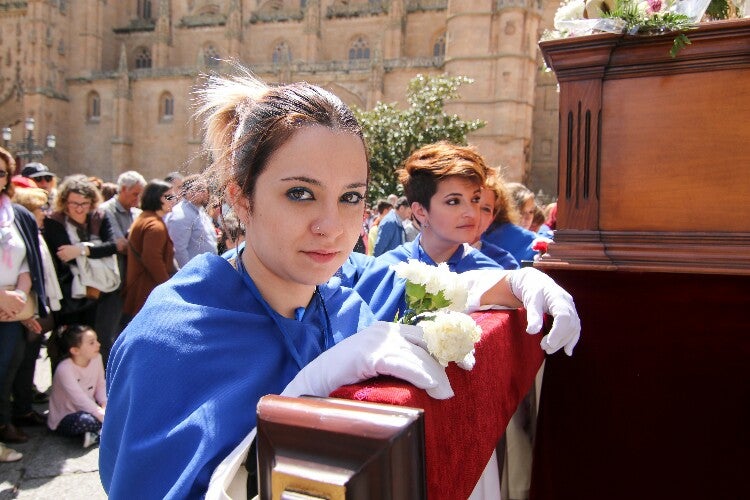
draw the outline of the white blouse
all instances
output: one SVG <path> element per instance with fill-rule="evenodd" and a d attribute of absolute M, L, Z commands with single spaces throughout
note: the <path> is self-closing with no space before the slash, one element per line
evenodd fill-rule
<path fill-rule="evenodd" d="M 29 266 L 26 257 L 26 248 L 22 236 L 15 223 L 9 225 L 9 232 L 3 232 L 10 235 L 8 242 L 0 244 L 0 287 L 15 286 L 18 280 L 19 273 L 29 272 Z"/>

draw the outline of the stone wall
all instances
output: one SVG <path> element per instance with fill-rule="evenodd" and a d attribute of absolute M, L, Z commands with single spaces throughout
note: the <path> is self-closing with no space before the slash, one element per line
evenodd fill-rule
<path fill-rule="evenodd" d="M 200 72 L 226 69 L 226 65 L 205 66 L 207 56 L 239 60 L 268 82 L 304 80 L 329 88 L 350 105 L 369 108 L 379 101 L 405 103 L 405 88 L 417 73 L 467 75 L 476 82 L 461 88 L 462 98 L 448 107 L 465 119 L 485 119 L 488 125 L 469 137 L 492 165 L 503 166 L 509 179 L 527 181 L 532 189 L 552 192 L 556 189 L 557 107 L 554 76 L 542 73 L 536 43 L 543 26 L 548 25 L 558 3 L 538 0 L 410 0 L 368 1 L 308 0 L 303 10 L 295 0 L 268 2 L 245 0 L 170 2 L 152 0 L 152 19 L 138 19 L 134 2 L 83 1 L 69 2 L 68 12 L 55 11 L 54 2 L 29 2 L 36 9 L 47 9 L 53 38 L 66 40 L 64 54 L 37 51 L 32 63 L 38 80 L 54 68 L 58 75 L 59 95 L 31 101 L 36 89 L 25 87 L 23 115 L 49 116 L 46 126 L 58 136 L 58 149 L 47 159 L 61 175 L 81 171 L 111 180 L 124 170 L 137 169 L 147 177 L 159 177 L 171 170 L 197 171 L 204 165 L 198 157 L 200 133 L 191 119 L 191 90 Z M 89 92 L 96 92 L 101 98 L 101 115 L 97 121 L 87 118 Z M 0 11 L 3 47 L 17 40 L 6 15 Z M 174 115 L 166 121 L 160 114 L 160 100 L 167 92 L 174 98 Z M 0 56 L 0 70 L 5 88 L 13 82 L 12 70 Z M 151 55 L 151 68 L 136 69 L 138 55 L 145 47 Z M 369 59 L 349 61 L 349 52 L 354 46 L 369 51 Z M 434 58 L 433 47 L 442 36 L 446 52 Z M 7 104 L 0 102 L 0 117 L 19 112 Z M 22 18 L 32 14 L 21 9 L 14 14 Z M 278 52 L 283 43 L 289 52 Z"/>

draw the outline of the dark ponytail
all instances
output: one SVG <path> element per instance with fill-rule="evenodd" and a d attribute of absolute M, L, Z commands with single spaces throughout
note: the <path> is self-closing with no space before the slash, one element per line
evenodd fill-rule
<path fill-rule="evenodd" d="M 53 373 L 59 363 L 66 358 L 70 357 L 70 348 L 75 347 L 81 347 L 83 336 L 86 331 L 93 330 L 89 325 L 73 324 L 59 327 L 55 330 L 50 338 L 51 341 L 48 345 L 48 350 L 53 351 L 48 353 L 52 361 L 52 369 Z"/>

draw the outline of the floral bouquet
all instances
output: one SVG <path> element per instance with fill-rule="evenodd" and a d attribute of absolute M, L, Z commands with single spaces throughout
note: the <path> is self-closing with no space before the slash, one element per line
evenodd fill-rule
<path fill-rule="evenodd" d="M 399 263 L 391 267 L 398 277 L 406 279 L 406 298 L 407 308 L 403 315 L 395 318 L 396 322 L 404 324 L 419 324 L 423 332 L 422 344 L 441 365 L 447 366 L 452 360 L 464 369 L 471 370 L 474 365 L 474 346 L 481 336 L 482 330 L 471 317 L 464 313 L 468 297 L 468 291 L 459 278 L 457 273 L 452 273 L 444 262 L 435 267 L 413 259 L 406 262 Z"/>
<path fill-rule="evenodd" d="M 637 34 L 651 34 L 675 31 L 681 32 L 694 28 L 706 11 L 711 0 L 564 0 L 556 12 L 554 20 L 555 31 L 545 33 L 543 39 L 563 38 L 603 32 Z M 692 42 L 684 33 L 679 33 L 675 38 L 670 54 L 673 58 L 684 47 Z"/>

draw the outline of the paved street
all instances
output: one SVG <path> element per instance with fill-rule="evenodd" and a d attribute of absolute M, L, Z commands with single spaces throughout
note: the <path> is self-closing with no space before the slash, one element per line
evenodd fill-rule
<path fill-rule="evenodd" d="M 88 500 L 105 499 L 106 495 L 99 480 L 98 469 L 99 446 L 83 449 L 80 441 L 57 436 L 45 428 L 39 427 L 24 427 L 24 431 L 31 437 L 26 444 L 14 444 L 9 446 L 24 454 L 24 458 L 19 462 L 11 463 L 0 463 L 0 500 L 13 499 L 36 499 L 73 500 L 84 499 Z M 42 358 L 38 360 L 35 379 L 38 390 L 46 391 L 51 383 L 49 361 L 43 348 Z M 36 407 L 37 411 L 46 410 L 46 405 Z"/>

